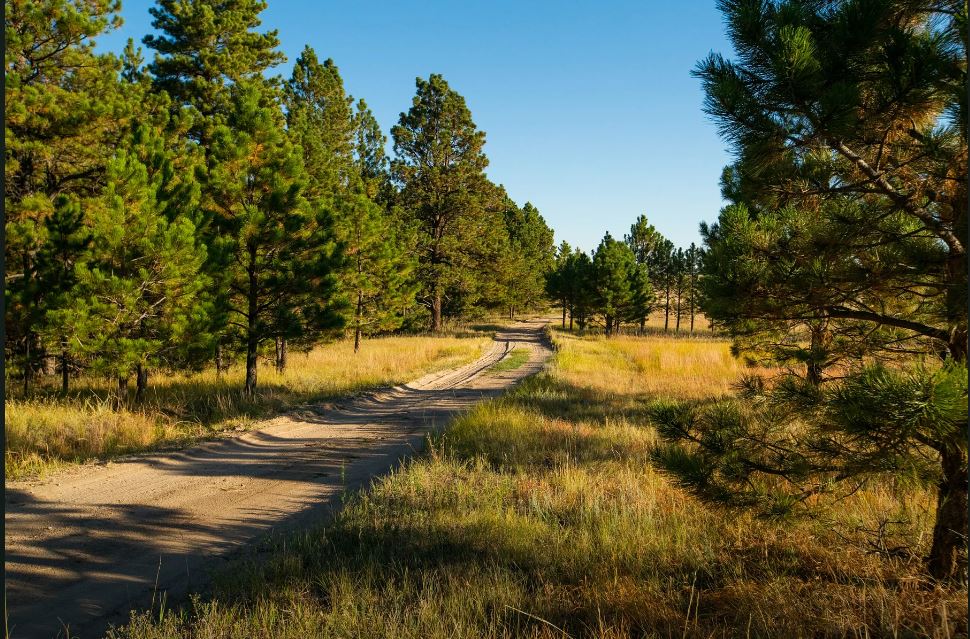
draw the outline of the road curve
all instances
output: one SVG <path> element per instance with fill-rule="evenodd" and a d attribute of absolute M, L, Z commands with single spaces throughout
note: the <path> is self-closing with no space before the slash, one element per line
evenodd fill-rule
<path fill-rule="evenodd" d="M 66 636 L 84 638 L 101 636 L 109 624 L 125 623 L 132 608 L 145 608 L 164 593 L 170 602 L 206 585 L 208 573 L 267 533 L 283 531 L 320 521 L 339 506 L 343 492 L 366 485 L 372 477 L 385 472 L 422 444 L 427 433 L 483 399 L 497 396 L 522 379 L 540 370 L 552 352 L 543 338 L 544 321 L 520 322 L 498 333 L 487 353 L 471 364 L 348 401 L 328 410 L 307 406 L 266 422 L 261 428 L 230 439 L 215 440 L 174 453 L 143 455 L 67 472 L 43 483 L 11 482 L 6 485 L 6 586 L 9 638 L 26 639 Z M 515 370 L 498 372 L 488 370 L 514 347 L 531 349 L 530 361 Z"/>

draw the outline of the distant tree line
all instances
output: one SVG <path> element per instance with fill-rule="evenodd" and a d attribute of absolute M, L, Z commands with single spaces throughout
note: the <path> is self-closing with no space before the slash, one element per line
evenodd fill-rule
<path fill-rule="evenodd" d="M 694 71 L 706 91 L 706 108 L 739 158 L 723 173 L 722 190 L 728 203 L 714 224 L 702 225 L 705 250 L 700 279 L 702 311 L 733 337 L 735 352 L 751 362 L 779 366 L 785 372 L 776 379 L 751 378 L 738 401 L 666 406 L 653 417 L 670 444 L 658 450 L 656 460 L 700 496 L 773 515 L 811 514 L 821 498 L 849 496 L 875 477 L 888 477 L 897 485 L 929 486 L 936 490 L 936 521 L 926 559 L 927 572 L 935 578 L 966 582 L 968 513 L 967 454 L 967 3 L 946 1 L 844 0 L 825 2 L 724 0 L 720 3 L 737 59 L 711 54 Z"/>
<path fill-rule="evenodd" d="M 343 331 L 351 331 L 358 349 L 364 336 L 405 328 L 441 331 L 445 321 L 496 308 L 513 315 L 544 301 L 544 277 L 554 257 L 553 233 L 533 205 L 519 206 L 486 177 L 485 134 L 476 127 L 464 100 L 439 74 L 418 80 L 412 105 L 392 129 L 394 157 L 386 157 L 387 140 L 365 101 L 347 96 L 337 67 L 306 46 L 286 79 L 267 72 L 285 61 L 275 31 L 259 31 L 263 1 L 161 0 L 150 10 L 157 33 L 142 40 L 155 55 L 149 63 L 130 39 L 122 56 L 95 52 L 94 39 L 121 24 L 115 0 L 45 0 L 6 4 L 6 246 L 6 375 L 28 393 L 40 374 L 57 374 L 64 392 L 82 371 L 116 379 L 120 397 L 127 397 L 130 379 L 141 399 L 153 369 L 197 369 L 212 365 L 221 374 L 233 360 L 246 362 L 245 393 L 256 393 L 259 358 L 269 356 L 282 371 L 289 349 L 304 350 Z"/>
<path fill-rule="evenodd" d="M 607 335 L 614 335 L 624 323 L 633 324 L 641 334 L 645 332 L 646 323 L 651 313 L 663 311 L 665 332 L 685 330 L 693 334 L 697 316 L 700 311 L 700 294 L 699 283 L 702 251 L 692 243 L 687 249 L 677 248 L 648 223 L 647 217 L 641 214 L 622 241 L 615 240 L 608 232 L 591 256 L 563 241 L 557 248 L 554 267 L 546 278 L 546 293 L 561 308 L 563 329 L 577 327 L 584 331 L 592 322 L 601 323 Z"/>

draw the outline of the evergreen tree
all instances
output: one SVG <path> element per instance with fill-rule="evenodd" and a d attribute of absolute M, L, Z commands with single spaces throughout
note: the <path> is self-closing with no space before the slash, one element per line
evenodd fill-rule
<path fill-rule="evenodd" d="M 675 267 L 674 258 L 675 248 L 672 242 L 661 237 L 657 242 L 655 247 L 648 260 L 648 270 L 652 280 L 652 284 L 655 289 L 663 292 L 664 306 L 664 332 L 668 332 L 671 306 L 671 295 L 672 287 L 675 277 Z"/>
<path fill-rule="evenodd" d="M 546 276 L 554 266 L 554 242 L 553 231 L 548 226 L 536 208 L 528 201 L 521 209 L 510 200 L 505 215 L 505 227 L 508 237 L 507 250 L 501 271 L 503 301 L 509 312 L 509 318 L 513 320 L 517 309 L 534 308 L 542 297 L 545 289 Z"/>
<path fill-rule="evenodd" d="M 84 251 L 84 243 L 49 246 L 51 231 L 62 238 L 75 235 L 86 222 L 72 207 L 81 206 L 82 213 L 100 193 L 108 161 L 132 111 L 118 82 L 118 58 L 94 53 L 94 38 L 120 25 L 117 2 L 109 0 L 78 3 L 65 0 L 7 3 L 5 14 L 5 262 L 6 266 L 5 309 L 7 372 L 21 374 L 25 392 L 48 352 L 41 335 L 47 333 L 46 318 L 64 299 L 62 286 L 50 287 L 49 275 L 62 269 L 65 263 L 85 258 L 81 253 L 66 257 L 64 251 Z"/>
<path fill-rule="evenodd" d="M 566 279 L 569 283 L 568 295 L 570 310 L 570 329 L 572 329 L 574 315 L 580 330 L 585 330 L 589 318 L 593 313 L 597 303 L 597 294 L 595 285 L 593 261 L 588 254 L 576 248 L 571 259 L 568 263 Z"/>
<path fill-rule="evenodd" d="M 215 129 L 212 156 L 214 160 L 209 186 L 221 243 L 232 259 L 222 281 L 228 293 L 229 325 L 235 328 L 246 353 L 245 394 L 255 394 L 257 382 L 257 360 L 261 343 L 276 338 L 312 341 L 318 333 L 341 323 L 331 302 L 335 284 L 332 272 L 336 251 L 332 236 L 332 222 L 327 211 L 311 211 L 302 194 L 306 178 L 299 149 L 291 144 L 283 128 L 283 116 L 280 110 L 263 106 L 265 90 L 260 83 L 234 85 L 229 125 Z"/>
<path fill-rule="evenodd" d="M 629 319 L 639 322 L 641 335 L 645 330 L 646 319 L 652 310 L 652 291 L 647 291 L 654 286 L 651 265 L 655 268 L 658 266 L 657 253 L 664 239 L 661 235 L 648 221 L 645 215 L 640 215 L 631 227 L 629 235 L 625 235 L 624 240 L 633 252 L 638 265 L 644 266 L 644 273 L 649 273 L 649 282 L 636 282 L 636 288 L 640 292 L 637 306 L 639 315 Z"/>
<path fill-rule="evenodd" d="M 562 312 L 562 328 L 566 330 L 566 321 L 569 308 L 571 283 L 569 279 L 572 275 L 569 271 L 569 265 L 573 255 L 573 251 L 568 242 L 564 241 L 556 248 L 554 266 L 546 275 L 545 289 L 548 296 L 561 306 Z"/>
<path fill-rule="evenodd" d="M 631 293 L 630 304 L 625 319 L 639 324 L 639 331 L 641 335 L 645 332 L 645 322 L 653 307 L 654 296 L 647 266 L 642 263 L 635 263 L 630 274 L 630 289 Z"/>
<path fill-rule="evenodd" d="M 809 382 L 821 382 L 820 370 L 841 337 L 864 334 L 860 356 L 877 357 L 905 341 L 915 350 L 936 349 L 959 369 L 967 354 L 966 269 L 967 203 L 966 8 L 952 3 L 858 2 L 846 1 L 819 4 L 787 2 L 721 2 L 738 59 L 731 62 L 714 53 L 696 69 L 707 94 L 706 108 L 736 148 L 739 161 L 724 176 L 725 191 L 738 202 L 724 211 L 719 224 L 706 230 L 705 313 L 739 331 L 765 338 L 798 322 L 808 334 Z M 967 491 L 967 450 L 965 428 L 953 429 L 940 422 L 931 427 L 939 438 L 924 439 L 925 453 L 939 457 L 937 522 L 927 567 L 937 578 L 962 578 L 966 569 Z M 910 441 L 906 423 L 874 408 L 873 414 L 887 422 L 865 426 L 871 432 L 897 432 L 900 441 Z M 882 384 L 880 376 L 852 372 L 860 384 Z M 844 481 L 873 472 L 872 464 L 854 467 Z M 849 433 L 850 424 L 835 420 L 835 432 Z M 853 458 L 852 450 L 836 449 L 829 454 Z M 873 386 L 870 395 L 878 398 L 881 388 Z"/>
<path fill-rule="evenodd" d="M 485 134 L 476 127 L 463 97 L 449 87 L 442 75 L 432 74 L 428 80 L 416 79 L 417 92 L 409 112 L 401 114 L 399 123 L 391 129 L 397 158 L 391 162 L 392 177 L 401 189 L 400 202 L 417 227 L 418 279 L 421 285 L 420 300 L 431 311 L 431 330 L 442 330 L 446 296 L 451 295 L 453 307 L 458 310 L 473 303 L 479 298 L 483 267 L 488 261 L 496 259 L 503 224 L 500 218 L 501 195 L 483 174 L 488 162 L 483 152 Z"/>
<path fill-rule="evenodd" d="M 338 216 L 338 237 L 345 249 L 347 263 L 341 272 L 341 288 L 349 298 L 351 309 L 350 325 L 354 334 L 354 352 L 359 350 L 362 336 L 395 329 L 402 325 L 406 313 L 414 303 L 416 286 L 410 277 L 415 265 L 414 255 L 406 250 L 407 238 L 401 238 L 390 217 L 375 203 L 363 194 L 342 199 Z"/>
<path fill-rule="evenodd" d="M 387 192 L 389 188 L 388 161 L 385 148 L 387 139 L 382 132 L 376 119 L 364 100 L 360 99 L 357 103 L 354 118 L 354 156 L 356 163 L 358 175 L 362 181 L 365 194 L 374 201 L 385 201 L 389 199 Z"/>
<path fill-rule="evenodd" d="M 119 400 L 125 399 L 129 377 L 137 372 L 137 399 L 142 400 L 147 385 L 148 368 L 163 363 L 166 352 L 184 340 L 199 340 L 197 328 L 206 310 L 200 301 L 208 280 L 198 272 L 205 260 L 205 249 L 196 242 L 194 225 L 183 215 L 169 221 L 159 200 L 159 183 L 151 179 L 145 166 L 131 153 L 121 150 L 109 166 L 103 206 L 97 208 L 92 221 L 92 254 L 90 260 L 76 265 L 77 285 L 72 291 L 71 304 L 52 312 L 54 324 L 68 330 L 71 338 L 67 343 L 81 355 L 88 357 L 96 371 L 110 375 L 119 381 Z"/>
<path fill-rule="evenodd" d="M 285 61 L 285 56 L 277 50 L 279 43 L 276 30 L 257 32 L 261 22 L 258 15 L 267 7 L 264 0 L 157 0 L 157 6 L 148 9 L 153 18 L 152 25 L 161 35 L 147 35 L 142 42 L 157 53 L 148 67 L 157 88 L 166 91 L 176 106 L 189 105 L 201 115 L 193 125 L 192 134 L 207 147 L 216 127 L 224 123 L 233 106 L 229 89 L 236 83 L 262 80 L 265 71 Z"/>
<path fill-rule="evenodd" d="M 355 125 L 351 98 L 345 94 L 342 78 L 332 59 L 320 64 L 313 49 L 307 46 L 296 60 L 292 75 L 285 88 L 285 104 L 287 115 L 287 129 L 294 143 L 302 148 L 307 177 L 306 199 L 316 203 L 331 202 L 336 194 L 347 191 L 355 180 L 354 169 Z"/>
<path fill-rule="evenodd" d="M 610 336 L 618 330 L 621 320 L 629 311 L 633 298 L 633 291 L 631 287 L 632 276 L 636 268 L 636 262 L 633 252 L 625 243 L 617 241 L 607 234 L 596 249 L 592 259 L 592 282 L 597 312 L 603 315 L 606 335 Z"/>
<path fill-rule="evenodd" d="M 631 227 L 629 234 L 624 236 L 624 240 L 634 253 L 635 258 L 638 264 L 648 264 L 653 253 L 662 237 L 653 226 L 649 224 L 646 215 L 640 215 Z"/>

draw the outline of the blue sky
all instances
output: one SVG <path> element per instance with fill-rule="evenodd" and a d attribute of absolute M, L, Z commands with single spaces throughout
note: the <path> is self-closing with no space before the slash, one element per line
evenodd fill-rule
<path fill-rule="evenodd" d="M 717 181 L 731 155 L 702 110 L 702 91 L 689 70 L 712 50 L 731 54 L 714 0 L 579 2 L 565 1 L 356 1 L 269 0 L 262 27 L 276 29 L 288 62 L 277 70 L 285 76 L 305 43 L 313 47 L 321 59 L 334 58 L 350 94 L 367 100 L 386 133 L 411 103 L 415 77 L 439 72 L 465 97 L 477 125 L 487 133 L 488 174 L 519 203 L 533 202 L 556 232 L 556 238 L 590 251 L 607 231 L 620 238 L 639 214 L 644 213 L 659 230 L 679 246 L 698 240 L 698 223 L 715 219 L 722 204 Z M 123 0 L 124 27 L 100 39 L 99 47 L 120 51 L 129 36 L 139 40 L 150 31 L 149 0 Z"/>

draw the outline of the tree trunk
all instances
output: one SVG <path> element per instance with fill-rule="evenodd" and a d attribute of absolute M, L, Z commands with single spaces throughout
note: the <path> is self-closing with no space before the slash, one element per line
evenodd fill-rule
<path fill-rule="evenodd" d="M 118 376 L 118 385 L 117 406 L 120 408 L 126 404 L 128 393 L 128 376 Z"/>
<path fill-rule="evenodd" d="M 284 374 L 287 362 L 287 347 L 285 338 L 277 337 L 275 340 L 275 366 L 278 374 Z"/>
<path fill-rule="evenodd" d="M 61 372 L 62 392 L 66 395 L 69 391 L 70 378 L 69 361 L 69 356 L 67 348 L 67 343 L 65 339 L 61 339 L 61 344 L 62 348 L 61 353 Z"/>
<path fill-rule="evenodd" d="M 613 319 L 612 315 L 605 315 L 605 322 L 606 326 L 605 331 L 606 336 L 609 337 L 612 335 Z"/>
<path fill-rule="evenodd" d="M 354 352 L 356 353 L 359 351 L 361 338 L 361 325 L 363 306 L 363 298 L 362 294 L 358 294 L 357 304 L 355 314 Z"/>
<path fill-rule="evenodd" d="M 510 321 L 514 321 L 514 306 L 509 305 L 509 317 Z"/>
<path fill-rule="evenodd" d="M 639 333 L 641 336 L 644 335 L 645 331 L 645 326 L 646 318 L 645 316 L 641 316 L 640 321 Z"/>
<path fill-rule="evenodd" d="M 806 380 L 814 386 L 818 386 L 822 383 L 825 366 L 825 362 L 828 352 L 828 348 L 831 341 L 831 335 L 827 328 L 827 323 L 810 326 L 811 337 L 809 358 L 807 364 Z"/>
<path fill-rule="evenodd" d="M 138 364 L 136 370 L 136 387 L 135 400 L 138 404 L 144 401 L 149 375 L 148 367 L 142 364 Z"/>
<path fill-rule="evenodd" d="M 968 354 L 968 338 L 966 330 L 959 325 L 950 328 L 950 337 L 948 345 L 948 351 L 950 356 L 955 360 L 961 362 L 966 362 Z"/>
<path fill-rule="evenodd" d="M 257 383 L 257 365 L 259 338 L 257 331 L 258 324 L 257 320 L 258 310 L 258 282 L 255 268 L 256 258 L 256 248 L 252 246 L 249 250 L 250 256 L 248 274 L 249 278 L 248 305 L 246 372 L 244 391 L 247 396 L 251 397 L 255 395 Z"/>
<path fill-rule="evenodd" d="M 668 277 L 665 284 L 666 291 L 665 308 L 665 313 L 664 332 L 667 333 L 669 329 L 670 298 L 670 282 Z"/>
<path fill-rule="evenodd" d="M 218 379 L 224 370 L 224 364 L 222 347 L 221 343 L 217 343 L 215 350 L 215 359 L 216 375 Z"/>
<path fill-rule="evenodd" d="M 681 289 L 678 285 L 677 297 L 676 312 L 676 321 L 675 330 L 678 334 L 680 331 L 680 326 L 682 313 L 681 294 Z"/>
<path fill-rule="evenodd" d="M 569 314 L 569 330 L 571 331 L 573 330 L 574 316 L 573 309 L 574 308 L 570 307 Z"/>
<path fill-rule="evenodd" d="M 443 329 L 442 318 L 442 297 L 440 293 L 436 291 L 433 295 L 432 300 L 432 332 L 439 332 Z"/>
<path fill-rule="evenodd" d="M 566 301 L 563 301 L 562 308 L 562 327 L 564 331 L 566 328 L 567 306 L 565 302 Z M 570 318 L 570 322 L 571 324 L 571 320 Z"/>
<path fill-rule="evenodd" d="M 967 561 L 966 541 L 968 521 L 967 453 L 965 449 L 966 440 L 958 439 L 946 444 L 941 454 L 942 470 L 942 477 L 938 486 L 938 496 L 936 518 L 933 533 L 933 542 L 927 564 L 930 575 L 937 579 L 947 581 L 961 581 L 966 579 Z M 960 432 L 961 437 L 966 433 Z"/>
<path fill-rule="evenodd" d="M 24 357 L 23 380 L 23 391 L 24 397 L 28 395 L 30 386 L 32 370 L 31 359 L 31 345 L 32 337 L 29 333 L 25 338 L 24 347 L 25 357 Z"/>
<path fill-rule="evenodd" d="M 690 334 L 693 334 L 694 329 L 695 311 L 695 302 L 694 293 L 696 286 L 696 282 L 694 277 L 692 274 L 691 283 L 690 296 L 689 300 L 690 322 Z"/>

